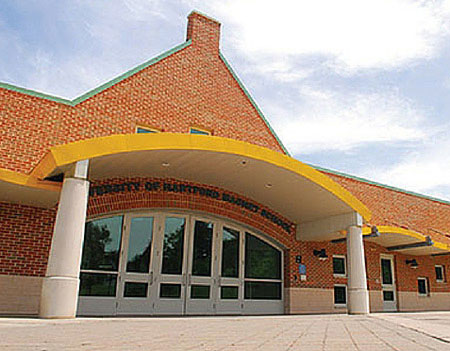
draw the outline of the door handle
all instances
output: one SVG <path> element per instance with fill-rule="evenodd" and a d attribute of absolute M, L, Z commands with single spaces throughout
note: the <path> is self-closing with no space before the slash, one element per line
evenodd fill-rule
<path fill-rule="evenodd" d="M 152 285 L 153 283 L 153 271 L 151 271 L 150 274 L 150 283 L 148 284 Z"/>
<path fill-rule="evenodd" d="M 183 287 L 184 286 L 186 285 L 186 273 L 184 273 L 183 272 L 182 277 L 181 281 Z"/>
<path fill-rule="evenodd" d="M 191 274 L 188 274 L 187 277 L 187 285 L 191 285 Z"/>

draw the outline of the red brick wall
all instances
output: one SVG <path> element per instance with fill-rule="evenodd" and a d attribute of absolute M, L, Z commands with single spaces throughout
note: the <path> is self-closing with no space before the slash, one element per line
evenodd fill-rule
<path fill-rule="evenodd" d="M 29 206 L 19 205 L 0 202 L 0 274 L 14 275 L 41 276 L 45 275 L 56 213 L 56 209 L 42 209 Z"/>
<path fill-rule="evenodd" d="M 203 127 L 211 131 L 214 135 L 241 140 L 278 151 L 283 152 L 279 144 L 244 93 L 232 76 L 219 56 L 218 47 L 219 28 L 195 14 L 192 18 L 191 28 L 196 31 L 191 45 L 122 81 L 74 107 L 0 88 L 0 124 L 4 132 L 0 132 L 0 152 L 3 156 L 0 160 L 0 167 L 26 173 L 30 172 L 51 146 L 97 137 L 115 134 L 134 133 L 137 124 L 145 124 L 166 132 L 174 132 L 187 133 L 191 126 Z"/>
<path fill-rule="evenodd" d="M 368 183 L 345 177 L 329 173 L 325 173 L 353 194 L 371 210 L 373 216 L 370 224 L 396 226 L 406 228 L 431 236 L 434 240 L 445 243 L 450 244 L 450 204 L 420 197 Z"/>

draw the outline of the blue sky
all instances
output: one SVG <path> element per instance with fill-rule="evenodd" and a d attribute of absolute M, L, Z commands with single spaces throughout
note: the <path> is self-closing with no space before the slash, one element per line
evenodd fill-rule
<path fill-rule="evenodd" d="M 274 1 L 258 0 L 198 1 L 194 0 L 54 1 L 22 1 L 2 0 L 0 4 L 0 81 L 71 99 L 107 81 L 185 40 L 186 17 L 194 8 L 217 19 L 222 23 L 221 50 L 238 74 L 292 155 L 301 161 L 363 177 L 394 186 L 450 200 L 450 98 L 450 1 L 372 1 L 356 0 Z"/>

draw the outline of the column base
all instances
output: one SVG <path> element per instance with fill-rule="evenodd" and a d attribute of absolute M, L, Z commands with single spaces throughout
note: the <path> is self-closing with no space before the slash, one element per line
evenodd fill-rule
<path fill-rule="evenodd" d="M 348 289 L 348 314 L 370 314 L 369 305 L 369 297 L 367 289 Z"/>
<path fill-rule="evenodd" d="M 57 318 L 64 319 L 75 318 L 76 314 L 78 299 L 78 292 L 79 280 L 78 278 L 64 277 L 44 277 L 40 303 L 40 312 L 39 314 L 41 318 Z"/>

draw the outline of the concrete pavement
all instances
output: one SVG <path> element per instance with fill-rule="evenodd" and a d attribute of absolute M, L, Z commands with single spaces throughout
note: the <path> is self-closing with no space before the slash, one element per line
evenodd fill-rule
<path fill-rule="evenodd" d="M 407 351 L 424 350 L 450 350 L 450 311 L 441 313 L 387 314 L 373 314 L 369 316 L 328 315 L 236 317 L 128 318 L 82 318 L 71 320 L 49 320 L 10 318 L 0 318 L 0 350 L 37 350 L 41 351 L 62 350 L 171 350 L 272 350 L 276 351 L 293 350 L 307 351 L 312 350 L 403 350 Z"/>

